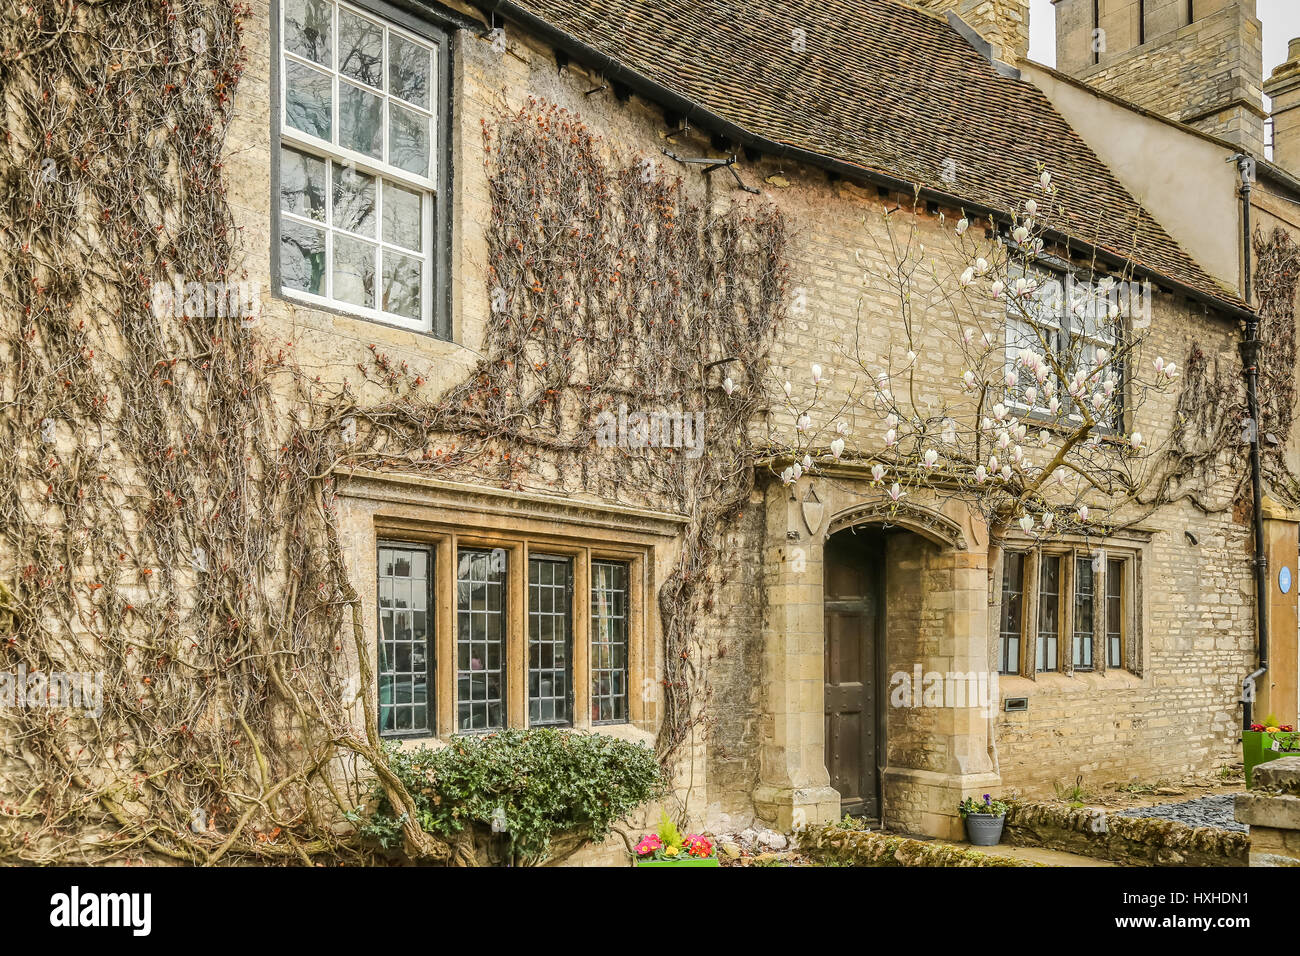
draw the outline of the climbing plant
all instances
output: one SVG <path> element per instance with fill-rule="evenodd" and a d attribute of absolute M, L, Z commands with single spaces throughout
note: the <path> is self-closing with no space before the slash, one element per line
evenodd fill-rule
<path fill-rule="evenodd" d="M 430 396 L 429 375 L 372 347 L 356 359 L 357 383 L 326 381 L 300 368 L 296 348 L 238 311 L 159 304 L 158 284 L 225 286 L 244 280 L 226 173 L 234 100 L 246 58 L 240 35 L 247 8 L 211 0 L 31 0 L 0 24 L 0 106 L 6 134 L 0 156 L 0 568 L 0 673 L 98 674 L 102 693 L 83 710 L 34 705 L 0 710 L 0 859 L 48 863 L 162 857 L 193 863 L 332 859 L 364 852 L 341 825 L 376 776 L 411 857 L 448 860 L 453 848 L 419 828 L 412 794 L 387 764 L 377 734 L 369 637 L 338 539 L 335 475 L 341 467 L 400 469 L 670 508 L 690 518 L 681 560 L 657 597 L 665 636 L 663 685 L 643 689 L 662 704 L 661 759 L 670 763 L 701 717 L 701 625 L 718 572 L 717 534 L 742 508 L 753 479 L 746 424 L 761 406 L 761 368 L 785 298 L 784 225 L 772 208 L 693 200 L 681 181 L 631 157 L 620 160 L 574 116 L 540 102 L 483 127 L 491 205 L 485 294 L 492 302 L 480 363 L 463 382 Z M 636 412 L 682 410 L 703 424 L 701 456 L 674 449 L 596 444 L 601 414 L 625 406 Z M 724 370 L 741 388 L 721 389 Z"/>

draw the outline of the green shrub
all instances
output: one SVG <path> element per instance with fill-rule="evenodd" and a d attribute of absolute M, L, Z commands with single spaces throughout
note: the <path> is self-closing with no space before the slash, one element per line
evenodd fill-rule
<path fill-rule="evenodd" d="M 388 764 L 414 797 L 420 826 L 426 831 L 449 839 L 470 827 L 494 828 L 509 836 L 512 856 L 527 862 L 540 862 L 549 855 L 552 837 L 565 834 L 601 842 L 608 834 L 611 824 L 665 791 L 664 779 L 654 752 L 646 746 L 600 735 L 553 729 L 530 729 L 456 738 L 444 748 L 405 748 L 391 744 L 385 747 Z M 378 787 L 375 811 L 361 828 L 362 834 L 389 848 L 400 845 L 402 820 Z"/>

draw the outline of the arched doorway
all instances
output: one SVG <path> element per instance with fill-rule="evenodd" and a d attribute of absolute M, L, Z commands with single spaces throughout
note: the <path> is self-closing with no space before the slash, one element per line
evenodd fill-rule
<path fill-rule="evenodd" d="M 824 587 L 825 759 L 831 785 L 841 796 L 841 812 L 877 820 L 881 819 L 881 773 L 885 756 L 883 698 L 884 648 L 884 593 L 885 581 L 884 536 L 879 530 L 863 528 L 840 531 L 827 539 L 824 554 Z"/>

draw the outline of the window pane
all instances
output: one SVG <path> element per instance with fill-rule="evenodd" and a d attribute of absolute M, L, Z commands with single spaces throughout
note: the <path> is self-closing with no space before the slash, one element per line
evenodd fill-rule
<path fill-rule="evenodd" d="M 280 264 L 282 284 L 286 287 L 319 295 L 324 295 L 325 253 L 325 230 L 282 219 L 280 233 Z"/>
<path fill-rule="evenodd" d="M 351 77 L 377 89 L 382 87 L 383 30 L 378 24 L 353 14 L 346 10 L 339 9 L 339 71 L 344 75 Z"/>
<path fill-rule="evenodd" d="M 413 608 L 427 606 L 429 553 L 423 548 L 380 548 L 378 587 L 380 598 L 381 637 L 378 666 L 379 720 L 381 732 L 430 732 L 429 715 L 430 692 L 429 667 L 432 636 L 429 615 Z"/>
<path fill-rule="evenodd" d="M 1039 612 L 1036 670 L 1041 671 L 1057 671 L 1057 644 L 1059 632 L 1061 570 L 1062 558 L 1058 555 L 1042 556 L 1040 567 Z"/>
<path fill-rule="evenodd" d="M 628 718 L 627 683 L 626 671 L 627 663 L 628 623 L 625 611 L 627 604 L 628 566 L 622 563 L 594 560 L 591 565 L 591 718 L 594 723 L 609 722 L 625 722 Z"/>
<path fill-rule="evenodd" d="M 382 97 L 346 82 L 340 82 L 340 93 L 339 116 L 340 130 L 339 145 L 377 159 L 382 157 Z"/>
<path fill-rule="evenodd" d="M 331 111 L 332 99 L 332 81 L 329 74 L 295 62 L 287 62 L 285 68 L 285 114 L 286 125 L 326 140 L 330 140 L 332 133 Z"/>
<path fill-rule="evenodd" d="M 281 209 L 322 222 L 325 222 L 325 160 L 288 148 L 281 148 L 280 188 Z"/>
<path fill-rule="evenodd" d="M 402 255 L 386 249 L 383 253 L 383 311 L 415 320 L 421 319 L 421 260 Z"/>
<path fill-rule="evenodd" d="M 1094 627 L 1093 619 L 1094 581 L 1092 562 L 1091 557 L 1078 557 L 1075 561 L 1074 624 L 1074 649 L 1073 662 L 1075 667 L 1081 669 L 1091 669 L 1093 665 L 1093 649 Z"/>
<path fill-rule="evenodd" d="M 1004 557 L 1003 589 L 1000 640 L 999 671 L 1005 674 L 1015 674 L 1019 672 L 1019 659 L 1022 625 L 1024 574 L 1024 553 L 1007 552 Z"/>
<path fill-rule="evenodd" d="M 1107 667 L 1123 668 L 1122 642 L 1124 624 L 1123 615 L 1124 562 L 1120 560 L 1108 560 L 1107 565 L 1106 582 Z"/>
<path fill-rule="evenodd" d="M 333 241 L 334 248 L 333 297 L 339 300 L 374 309 L 376 246 L 341 234 L 335 234 Z"/>
<path fill-rule="evenodd" d="M 331 66 L 331 13 L 333 5 L 325 0 L 286 0 L 284 18 L 285 37 L 284 44 L 287 50 L 327 67 Z"/>
<path fill-rule="evenodd" d="M 429 175 L 429 126 L 427 118 L 390 102 L 390 125 L 389 162 L 400 169 L 420 175 Z"/>
<path fill-rule="evenodd" d="M 421 251 L 422 230 L 421 195 L 417 192 L 403 188 L 385 180 L 383 200 L 383 240 L 416 252 Z"/>
<path fill-rule="evenodd" d="M 501 729 L 504 725 L 504 627 L 506 572 L 506 552 L 501 549 L 491 550 L 460 549 L 458 556 L 457 725 L 460 731 Z"/>
<path fill-rule="evenodd" d="M 370 237 L 376 236 L 376 183 L 374 177 L 334 162 L 333 166 L 334 182 L 331 225 Z"/>
<path fill-rule="evenodd" d="M 571 723 L 569 687 L 572 565 L 570 560 L 530 556 L 529 563 L 529 725 L 562 724 Z"/>
<path fill-rule="evenodd" d="M 429 108 L 431 69 L 431 50 L 390 33 L 389 46 L 389 88 L 391 93 L 425 109 Z"/>

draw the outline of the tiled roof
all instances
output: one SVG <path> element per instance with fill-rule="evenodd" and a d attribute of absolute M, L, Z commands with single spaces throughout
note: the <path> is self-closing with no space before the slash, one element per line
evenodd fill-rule
<path fill-rule="evenodd" d="M 1245 304 L 1210 277 L 1138 203 L 1032 83 L 1002 74 L 942 18 L 895 0 L 516 0 L 514 5 L 656 84 L 690 100 L 757 137 L 919 185 L 972 204 L 1004 210 L 1036 194 L 1040 163 L 1052 172 L 1066 219 L 1057 221 L 1061 231 L 1082 242 L 1099 247 L 1237 310 Z"/>

